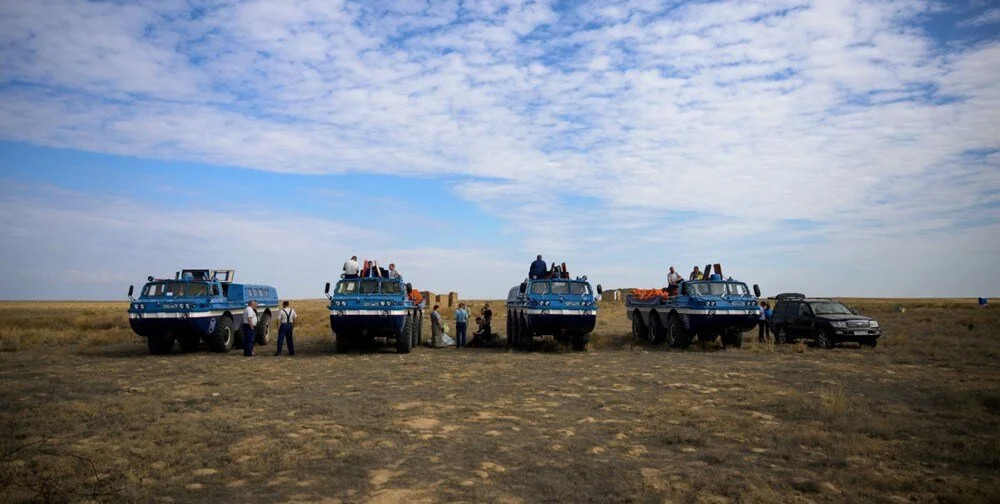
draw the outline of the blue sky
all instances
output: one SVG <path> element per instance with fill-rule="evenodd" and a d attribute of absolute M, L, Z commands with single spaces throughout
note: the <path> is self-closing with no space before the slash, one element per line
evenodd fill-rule
<path fill-rule="evenodd" d="M 121 299 L 128 285 L 184 267 L 232 267 L 239 279 L 274 284 L 285 297 L 318 297 L 350 254 L 393 262 L 416 287 L 498 299 L 524 276 L 529 261 L 539 252 L 608 287 L 660 285 L 670 264 L 684 273 L 712 261 L 770 294 L 790 290 L 841 296 L 997 296 L 1000 290 L 1000 8 L 995 2 L 863 1 L 537 2 L 166 1 L 129 3 L 41 0 L 0 3 L 0 239 L 0 299 Z"/>

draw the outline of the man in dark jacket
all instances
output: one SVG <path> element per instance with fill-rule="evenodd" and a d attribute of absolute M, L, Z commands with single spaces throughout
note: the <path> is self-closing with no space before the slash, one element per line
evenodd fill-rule
<path fill-rule="evenodd" d="M 532 262 L 529 269 L 529 278 L 534 279 L 542 278 L 545 276 L 547 268 L 546 262 L 543 260 L 541 255 L 538 255 L 535 261 Z"/>

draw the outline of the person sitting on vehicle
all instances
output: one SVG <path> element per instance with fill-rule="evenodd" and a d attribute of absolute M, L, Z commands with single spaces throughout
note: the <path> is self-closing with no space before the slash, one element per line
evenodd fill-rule
<path fill-rule="evenodd" d="M 532 262 L 529 268 L 529 279 L 536 279 L 543 278 L 545 275 L 547 267 L 546 262 L 542 259 L 542 255 L 538 255 L 535 261 Z"/>
<path fill-rule="evenodd" d="M 388 278 L 393 279 L 400 279 L 402 278 L 400 273 L 399 272 L 395 267 L 395 263 L 390 263 L 388 272 Z"/>
<path fill-rule="evenodd" d="M 359 276 L 360 269 L 359 265 L 357 261 L 357 256 L 352 256 L 349 260 L 344 263 L 343 270 L 343 274 L 344 278 L 358 278 Z"/>
<path fill-rule="evenodd" d="M 698 266 L 695 266 L 693 270 L 690 275 L 689 280 L 694 281 L 698 280 L 702 280 L 702 274 L 700 271 Z"/>
<path fill-rule="evenodd" d="M 667 277 L 667 285 L 668 289 L 672 287 L 676 289 L 677 285 L 682 281 L 683 281 L 683 277 L 678 274 L 675 270 L 674 266 L 670 266 L 669 271 Z"/>

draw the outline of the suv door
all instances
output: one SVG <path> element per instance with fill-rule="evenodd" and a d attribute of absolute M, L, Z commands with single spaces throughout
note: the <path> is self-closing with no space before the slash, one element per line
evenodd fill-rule
<path fill-rule="evenodd" d="M 811 308 L 807 302 L 797 302 L 794 310 L 790 313 L 792 321 L 790 332 L 800 337 L 811 336 L 813 329 L 814 316 Z"/>

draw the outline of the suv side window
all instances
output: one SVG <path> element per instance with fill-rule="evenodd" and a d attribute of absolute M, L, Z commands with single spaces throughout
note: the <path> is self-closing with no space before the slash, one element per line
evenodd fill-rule
<path fill-rule="evenodd" d="M 812 316 L 812 311 L 808 304 L 809 303 L 798 303 L 798 316 L 804 318 Z"/>

